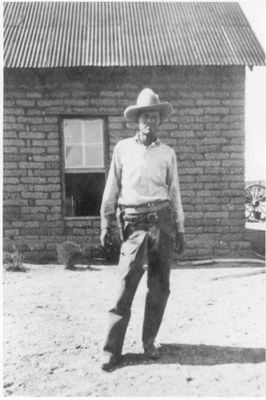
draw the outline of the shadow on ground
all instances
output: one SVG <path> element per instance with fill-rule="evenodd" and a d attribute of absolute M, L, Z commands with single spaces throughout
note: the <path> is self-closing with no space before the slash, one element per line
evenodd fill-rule
<path fill-rule="evenodd" d="M 251 348 L 218 346 L 202 345 L 180 344 L 161 344 L 160 349 L 161 358 L 155 361 L 148 359 L 144 354 L 136 353 L 138 354 L 127 353 L 123 356 L 121 361 L 117 368 L 121 368 L 128 365 L 149 364 L 153 363 L 166 364 L 176 363 L 182 365 L 195 365 L 206 366 L 224 364 L 230 364 L 237 363 L 241 364 L 248 363 L 253 363 L 253 364 L 265 362 L 265 349 L 261 348 Z"/>

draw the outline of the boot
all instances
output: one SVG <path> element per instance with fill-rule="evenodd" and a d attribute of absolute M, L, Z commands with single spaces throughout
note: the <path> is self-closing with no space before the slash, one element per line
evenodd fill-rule
<path fill-rule="evenodd" d="M 151 359 L 155 360 L 161 358 L 161 356 L 158 348 L 155 346 L 154 342 L 155 341 L 151 339 L 147 340 L 149 341 L 143 342 L 144 351 L 146 356 Z"/>

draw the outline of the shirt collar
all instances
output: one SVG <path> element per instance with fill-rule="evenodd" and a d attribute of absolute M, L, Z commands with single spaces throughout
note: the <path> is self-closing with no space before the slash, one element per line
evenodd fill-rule
<path fill-rule="evenodd" d="M 152 147 L 160 145 L 160 143 L 161 143 L 159 138 L 158 137 L 155 141 L 150 144 L 151 145 L 147 147 Z M 143 144 L 140 139 L 139 137 L 140 133 L 141 132 L 137 132 L 137 134 L 135 136 L 135 141 L 140 144 Z"/>

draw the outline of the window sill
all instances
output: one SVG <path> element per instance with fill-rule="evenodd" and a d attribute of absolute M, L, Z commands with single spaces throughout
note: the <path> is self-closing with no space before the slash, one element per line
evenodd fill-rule
<path fill-rule="evenodd" d="M 74 217 L 76 216 L 66 217 L 65 215 L 64 220 L 70 221 L 75 220 L 73 221 L 82 220 L 100 220 L 100 216 L 80 216 Z"/>

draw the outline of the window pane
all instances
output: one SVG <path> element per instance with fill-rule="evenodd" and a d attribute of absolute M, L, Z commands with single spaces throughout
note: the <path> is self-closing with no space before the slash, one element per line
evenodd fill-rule
<path fill-rule="evenodd" d="M 102 197 L 104 189 L 105 181 L 105 173 L 66 173 L 65 176 L 66 198 L 66 216 L 99 216 Z"/>
<path fill-rule="evenodd" d="M 86 120 L 83 125 L 84 139 L 86 144 L 89 143 L 102 143 L 103 141 L 103 121 L 101 120 Z"/>
<path fill-rule="evenodd" d="M 81 144 L 82 142 L 82 120 L 75 119 L 71 120 L 72 119 L 67 119 L 65 120 L 64 121 L 64 131 L 65 143 L 68 144 Z"/>
<path fill-rule="evenodd" d="M 101 145 L 93 144 L 95 145 L 86 146 L 85 149 L 85 166 L 88 167 L 102 167 L 104 166 L 103 153 L 102 145 Z"/>
<path fill-rule="evenodd" d="M 83 166 L 82 153 L 82 146 L 66 146 L 65 159 L 66 157 L 66 167 L 70 168 L 81 167 Z"/>

